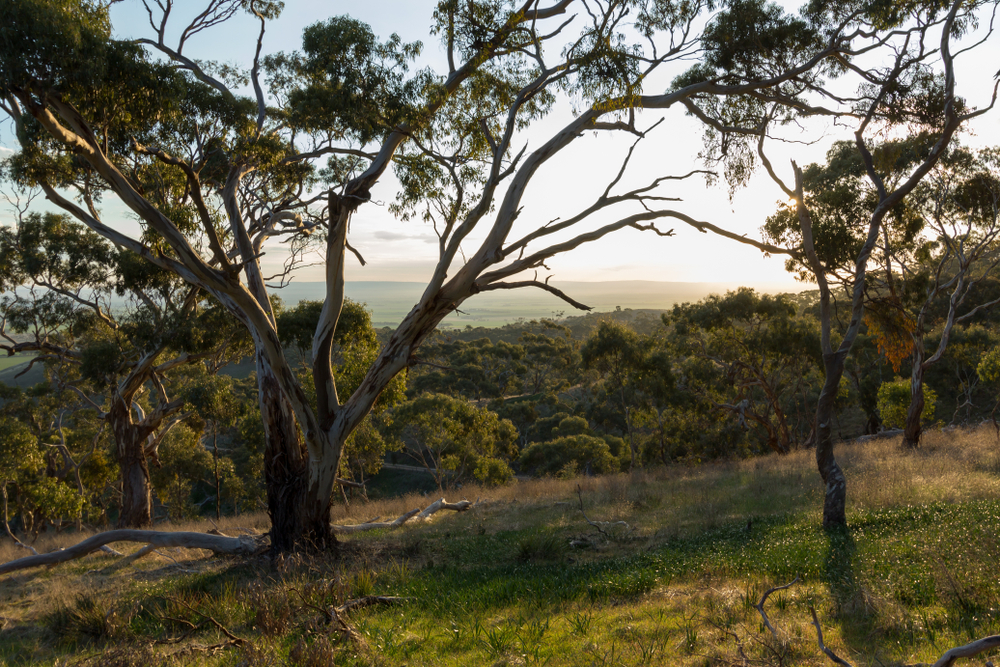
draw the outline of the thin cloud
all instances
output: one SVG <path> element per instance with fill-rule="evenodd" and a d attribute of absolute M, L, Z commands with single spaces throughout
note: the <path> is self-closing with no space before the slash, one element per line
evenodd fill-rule
<path fill-rule="evenodd" d="M 437 240 L 435 236 L 424 234 L 414 235 L 382 230 L 378 230 L 372 234 L 376 240 L 389 242 L 404 241 L 419 241 L 425 243 L 436 243 Z"/>

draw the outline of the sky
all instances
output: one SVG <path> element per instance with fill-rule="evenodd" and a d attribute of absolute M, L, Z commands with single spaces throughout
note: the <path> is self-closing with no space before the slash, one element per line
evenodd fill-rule
<path fill-rule="evenodd" d="M 731 283 L 781 291 L 809 287 L 795 282 L 785 270 L 782 257 L 764 257 L 759 251 L 736 242 L 694 230 L 679 222 L 661 221 L 661 229 L 675 228 L 675 236 L 664 238 L 628 229 L 552 260 L 539 277 L 552 277 L 552 282 L 636 280 Z M 387 209 L 395 194 L 396 181 L 389 173 L 372 192 L 373 203 L 359 208 L 352 223 L 350 241 L 369 263 L 363 267 L 351 257 L 347 270 L 348 281 L 424 281 L 430 276 L 437 254 L 436 238 L 429 226 L 421 222 L 397 220 Z M 583 138 L 547 165 L 529 187 L 519 224 L 523 228 L 572 215 L 607 187 L 634 137 L 606 134 Z M 280 18 L 269 26 L 264 41 L 264 52 L 287 51 L 299 48 L 303 27 L 329 16 L 345 13 L 368 23 L 382 39 L 395 32 L 405 41 L 422 41 L 425 49 L 415 67 L 430 67 L 439 72 L 447 70 L 444 52 L 436 37 L 429 34 L 433 0 L 367 0 L 363 2 L 290 0 Z M 679 182 L 661 194 L 680 198 L 676 209 L 740 234 L 758 238 L 760 227 L 784 195 L 764 174 L 760 173 L 731 197 L 724 185 L 709 186 L 700 176 Z M 698 166 L 696 157 L 701 147 L 701 126 L 678 108 L 640 114 L 640 128 L 665 119 L 638 148 L 622 185 L 642 185 L 657 176 L 683 174 Z M 250 19 L 240 18 L 192 39 L 185 52 L 194 57 L 248 65 L 252 58 L 257 29 Z M 958 91 L 979 107 L 988 103 L 994 74 L 1000 65 L 999 38 L 959 62 Z M 833 140 L 852 138 L 848 128 L 815 123 L 807 128 L 811 145 L 789 144 L 771 149 L 771 160 L 786 179 L 791 179 L 790 158 L 802 165 L 820 161 Z M 114 5 L 112 14 L 117 35 L 124 37 L 152 35 L 140 2 L 130 0 Z M 522 141 L 531 151 L 570 120 L 570 102 L 561 99 L 551 115 L 523 134 Z M 995 111 L 978 120 L 963 141 L 974 146 L 1000 143 L 1000 115 Z M 686 63 L 647 83 L 646 92 L 660 92 Z M 106 220 L 129 217 L 119 204 L 107 200 L 104 211 Z M 13 143 L 8 122 L 0 126 L 0 153 L 9 151 Z M 283 261 L 283 248 L 271 247 L 263 260 L 272 269 Z M 321 268 L 313 266 L 299 271 L 297 281 L 322 280 Z M 178 11 L 196 9 L 201 3 L 183 0 Z M 475 236 L 464 247 L 467 253 L 476 249 Z M 9 211 L 0 211 L 0 220 L 9 221 Z"/>

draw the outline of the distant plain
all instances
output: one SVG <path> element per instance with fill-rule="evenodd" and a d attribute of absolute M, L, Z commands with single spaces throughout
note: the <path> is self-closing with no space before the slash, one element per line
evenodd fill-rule
<path fill-rule="evenodd" d="M 668 309 L 676 303 L 693 302 L 713 293 L 719 293 L 738 288 L 736 284 L 729 283 L 636 281 L 585 282 L 555 281 L 550 283 L 574 299 L 599 311 L 611 311 L 619 307 L 623 309 Z M 443 328 L 496 327 L 522 319 L 558 318 L 582 313 L 559 298 L 539 288 L 526 287 L 513 290 L 502 290 L 478 294 L 464 303 L 457 312 L 447 317 L 442 324 Z M 360 281 L 347 283 L 346 293 L 349 298 L 366 304 L 373 314 L 373 324 L 377 327 L 396 327 L 420 297 L 425 285 L 418 282 L 395 282 Z M 287 304 L 295 304 L 302 300 L 319 300 L 323 298 L 324 282 L 296 282 L 274 292 Z M 758 288 L 764 292 L 773 293 L 786 290 L 765 285 Z"/>

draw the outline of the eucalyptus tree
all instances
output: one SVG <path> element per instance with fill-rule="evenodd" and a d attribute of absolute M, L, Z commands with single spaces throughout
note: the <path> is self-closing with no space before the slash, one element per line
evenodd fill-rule
<path fill-rule="evenodd" d="M 459 340 L 429 343 L 424 346 L 420 366 L 423 372 L 415 373 L 409 385 L 412 393 L 431 392 L 457 394 L 479 401 L 486 399 L 503 399 L 513 389 L 522 390 L 522 381 L 528 370 L 523 362 L 526 352 L 524 346 L 503 341 L 491 342 L 487 337 L 471 341 Z"/>
<path fill-rule="evenodd" d="M 817 365 L 815 327 L 806 320 L 796 317 L 796 308 L 786 297 L 759 295 L 748 287 L 722 296 L 711 296 L 695 304 L 675 305 L 671 313 L 662 315 L 664 322 L 673 326 L 672 337 L 681 354 L 697 357 L 708 362 L 722 374 L 735 396 L 723 397 L 706 397 L 718 409 L 736 415 L 744 429 L 749 430 L 752 421 L 766 433 L 767 445 L 778 454 L 785 454 L 801 443 L 802 429 L 790 428 L 786 408 L 802 389 L 811 371 Z"/>
<path fill-rule="evenodd" d="M 834 66 L 844 87 L 853 79 L 858 87 L 851 95 L 808 81 L 790 83 L 784 92 L 798 102 L 792 106 L 775 94 L 732 97 L 723 102 L 708 96 L 686 100 L 688 110 L 707 124 L 705 155 L 711 163 L 722 163 L 731 189 L 743 185 L 760 164 L 789 200 L 786 218 L 788 225 L 765 228 L 763 243 L 725 232 L 726 236 L 768 252 L 790 256 L 792 268 L 820 286 L 820 339 L 825 379 L 817 404 L 815 421 L 817 466 L 825 486 L 823 524 L 833 526 L 846 524 L 846 479 L 834 455 L 832 430 L 834 406 L 847 357 L 862 327 L 869 276 L 868 263 L 885 229 L 886 218 L 918 185 L 946 152 L 954 134 L 966 122 L 992 108 L 996 95 L 996 85 L 986 108 L 976 109 L 956 93 L 955 61 L 992 37 L 992 21 L 971 44 L 955 44 L 977 24 L 981 13 L 987 14 L 998 5 L 992 1 L 874 3 L 865 1 L 825 2 L 818 0 L 805 5 L 803 16 L 830 34 L 830 26 L 852 26 L 859 30 L 851 44 L 837 55 Z M 790 140 L 781 130 L 792 124 L 793 141 L 799 141 L 798 114 L 829 118 L 854 130 L 853 143 L 864 169 L 853 186 L 871 188 L 875 195 L 874 207 L 866 211 L 849 210 L 837 220 L 842 238 L 829 245 L 847 259 L 835 264 L 819 253 L 820 227 L 804 184 L 803 170 L 792 161 L 792 182 L 782 178 L 767 156 L 773 140 Z M 894 161 L 879 155 L 872 142 L 894 131 L 926 135 L 930 140 L 924 152 L 898 180 L 892 181 Z M 691 69 L 675 86 L 714 76 L 725 82 L 729 70 L 741 71 L 759 66 L 741 57 L 716 58 L 712 52 L 707 60 Z M 832 288 L 839 275 L 850 304 L 850 320 L 835 347 Z M 731 43 L 760 39 L 754 32 L 739 33 L 733 24 L 715 23 L 716 38 Z M 794 44 L 809 33 L 789 23 L 785 39 Z M 873 57 L 882 64 L 872 67 L 862 65 Z"/>
<path fill-rule="evenodd" d="M 872 254 L 878 258 L 877 269 L 868 271 L 864 318 L 868 335 L 896 372 L 910 359 L 910 401 L 903 442 L 913 448 L 919 441 L 923 408 L 923 379 L 927 370 L 943 358 L 955 325 L 967 322 L 998 302 L 995 296 L 978 297 L 998 261 L 997 183 L 995 174 L 996 150 L 974 152 L 953 143 L 913 192 L 887 215 Z M 839 283 L 848 284 L 852 249 L 863 244 L 860 234 L 863 228 L 853 222 L 871 215 L 879 203 L 878 189 L 866 178 L 864 159 L 853 143 L 839 142 L 830 150 L 826 165 L 811 165 L 803 171 L 803 183 L 815 228 L 816 252 Z M 925 158 L 928 150 L 938 139 L 933 135 L 920 134 L 878 145 L 871 152 L 887 183 L 899 184 Z M 770 218 L 766 229 L 775 239 L 797 227 L 796 214 L 788 207 Z M 932 329 L 938 333 L 933 350 L 927 351 L 925 338 Z"/>
<path fill-rule="evenodd" d="M 905 282 L 901 289 L 912 304 L 908 313 L 913 344 L 909 402 L 904 429 L 904 444 L 913 448 L 919 444 L 925 400 L 924 376 L 927 370 L 941 360 L 949 345 L 954 325 L 966 322 L 1000 302 L 1000 298 L 977 298 L 977 288 L 994 273 L 1000 261 L 1000 154 L 997 148 L 974 152 L 956 146 L 945 155 L 913 196 L 912 206 L 924 225 L 921 236 L 912 249 L 893 247 L 886 248 L 889 258 L 890 276 L 894 267 Z M 938 339 L 932 350 L 926 350 L 925 335 L 934 325 L 941 326 Z M 942 310 L 937 303 L 943 299 L 948 303 Z"/>
<path fill-rule="evenodd" d="M 404 438 L 407 443 L 405 451 L 431 474 L 440 490 L 473 479 L 488 485 L 505 483 L 514 477 L 508 463 L 517 456 L 517 430 L 509 420 L 499 418 L 497 414 L 486 407 L 478 406 L 468 401 L 443 394 L 426 393 L 395 407 L 393 431 L 396 437 Z"/>
<path fill-rule="evenodd" d="M 0 469 L 0 494 L 3 498 L 5 530 L 17 542 L 7 517 L 14 513 L 19 520 L 20 529 L 33 538 L 49 526 L 60 527 L 72 522 L 79 528 L 84 521 L 95 523 L 106 517 L 104 510 L 109 488 L 117 476 L 117 470 L 106 454 L 107 431 L 98 420 L 73 408 L 74 396 L 68 391 L 45 383 L 23 390 L 0 384 L 0 434 L 4 462 Z"/>
<path fill-rule="evenodd" d="M 520 345 L 524 347 L 524 364 L 523 391 L 528 394 L 559 391 L 574 383 L 579 363 L 579 343 L 573 340 L 570 330 L 564 326 L 548 320 L 542 320 L 542 332 L 525 331 L 518 339 Z"/>
<path fill-rule="evenodd" d="M 596 370 L 601 375 L 605 393 L 615 397 L 622 420 L 622 433 L 629 443 L 630 457 L 630 471 L 638 466 L 638 452 L 633 425 L 633 411 L 638 406 L 640 386 L 647 384 L 644 377 L 649 349 L 647 342 L 626 325 L 605 320 L 581 348 L 581 357 L 584 367 Z"/>
<path fill-rule="evenodd" d="M 145 526 L 151 523 L 152 498 L 147 460 L 155 460 L 158 444 L 181 417 L 184 400 L 170 399 L 168 374 L 183 365 L 207 361 L 217 370 L 240 350 L 241 330 L 233 330 L 234 321 L 221 308 L 201 306 L 197 288 L 188 287 L 174 276 L 136 258 L 130 249 L 116 249 L 101 236 L 63 214 L 24 214 L 13 228 L 0 229 L 0 289 L 8 294 L 0 302 L 0 349 L 11 355 L 21 352 L 36 352 L 25 371 L 37 363 L 45 363 L 48 381 L 65 396 L 76 396 L 76 404 L 66 404 L 63 411 L 93 410 L 111 429 L 120 472 L 122 497 L 119 527 Z M 113 298 L 122 302 L 112 308 Z"/>
<path fill-rule="evenodd" d="M 577 308 L 584 305 L 533 274 L 552 258 L 627 228 L 668 236 L 655 222 L 670 219 L 729 234 L 672 207 L 667 188 L 699 173 L 659 174 L 644 185 L 625 185 L 631 151 L 592 200 L 557 221 L 542 223 L 526 209 L 525 193 L 551 160 L 596 134 L 633 137 L 636 144 L 656 137 L 641 110 L 695 109 L 760 98 L 794 114 L 813 112 L 800 95 L 851 69 L 854 56 L 894 47 L 905 12 L 864 10 L 849 3 L 814 3 L 802 18 L 755 0 L 606 0 L 483 0 L 438 2 L 431 31 L 443 41 L 447 71 L 407 71 L 420 46 L 394 38 L 379 42 L 365 24 L 347 17 L 334 17 L 305 29 L 302 51 L 262 57 L 267 24 L 281 8 L 272 1 L 210 0 L 207 9 L 177 31 L 170 3 L 146 1 L 152 35 L 135 41 L 113 40 L 107 7 L 78 0 L 13 0 L 0 29 L 0 84 L 2 107 L 15 122 L 21 147 L 19 179 L 40 184 L 49 199 L 116 244 L 212 295 L 248 328 L 255 344 L 261 409 L 267 435 L 266 470 L 274 549 L 332 545 L 328 508 L 346 438 L 361 424 L 384 388 L 410 363 L 418 346 L 444 317 L 481 291 L 535 287 L 555 294 Z M 429 221 L 438 235 L 438 260 L 425 290 L 349 397 L 338 388 L 332 362 L 335 332 L 344 301 L 344 268 L 349 252 L 361 258 L 349 241 L 350 223 L 392 164 L 402 187 L 393 212 Z M 306 238 L 317 238 L 325 255 L 326 295 L 312 345 L 313 404 L 285 357 L 268 295 L 262 253 L 280 238 L 293 239 L 293 258 Z M 189 37 L 215 29 L 241 10 L 249 12 L 260 26 L 249 71 L 212 67 L 191 55 Z M 141 235 L 101 219 L 95 194 L 114 194 L 140 219 Z M 572 115 L 546 138 L 526 144 L 525 134 L 553 109 L 560 93 L 571 97 Z M 643 90 L 662 71 L 700 55 L 704 63 L 664 92 Z M 254 94 L 246 99 L 226 81 L 246 81 Z"/>

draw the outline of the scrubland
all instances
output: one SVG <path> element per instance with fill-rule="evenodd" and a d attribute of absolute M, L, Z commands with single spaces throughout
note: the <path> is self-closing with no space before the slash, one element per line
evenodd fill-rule
<path fill-rule="evenodd" d="M 820 528 L 822 489 L 810 451 L 736 461 L 654 469 L 630 475 L 525 481 L 497 489 L 467 487 L 445 495 L 477 502 L 467 513 L 438 512 L 430 522 L 343 537 L 340 557 L 222 558 L 198 550 L 162 549 L 121 568 L 113 556 L 98 554 L 52 568 L 18 572 L 0 579 L 0 661 L 9 664 L 132 666 L 187 665 L 429 665 L 832 665 L 820 651 L 809 610 L 815 607 L 827 645 L 855 666 L 932 664 L 947 648 L 1000 632 L 1000 443 L 992 425 L 977 429 L 927 433 L 920 450 L 903 451 L 898 438 L 839 445 L 836 452 L 848 478 L 848 529 L 828 532 Z M 416 495 L 334 508 L 337 524 L 390 519 L 435 499 Z M 217 527 L 226 534 L 267 531 L 266 515 L 246 515 L 222 520 Z M 795 586 L 771 595 L 765 608 L 777 634 L 768 633 L 755 606 L 766 589 L 795 580 Z M 370 595 L 396 596 L 395 603 L 331 612 L 330 608 Z M 44 535 L 34 546 L 44 552 L 75 543 L 83 534 Z M 0 548 L 0 562 L 22 557 L 25 551 L 5 541 Z M 210 530 L 212 522 L 157 526 L 165 530 Z"/>

